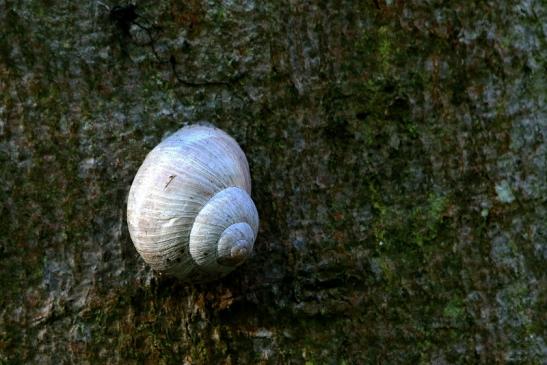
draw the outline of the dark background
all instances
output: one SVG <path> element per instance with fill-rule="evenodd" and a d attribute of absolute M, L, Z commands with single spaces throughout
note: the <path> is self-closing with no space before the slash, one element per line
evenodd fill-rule
<path fill-rule="evenodd" d="M 539 364 L 547 362 L 545 338 L 546 192 L 546 10 L 544 1 L 198 1 L 136 1 L 136 8 L 111 1 L 0 1 L 0 363 L 190 363 L 390 364 L 395 363 L 508 363 Z M 254 257 L 227 278 L 208 284 L 189 286 L 153 273 L 134 251 L 126 226 L 126 198 L 132 179 L 148 151 L 177 128 L 206 119 L 234 136 L 248 156 L 253 182 L 253 196 L 262 219 Z"/>

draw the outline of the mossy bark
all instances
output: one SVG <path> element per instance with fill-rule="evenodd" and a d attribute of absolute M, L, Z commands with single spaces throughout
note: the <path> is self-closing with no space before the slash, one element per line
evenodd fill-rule
<path fill-rule="evenodd" d="M 547 170 L 546 49 L 545 3 L 541 1 L 284 1 L 137 1 L 135 7 L 108 1 L 0 0 L 0 202 L 0 363 L 308 363 L 312 364 L 395 363 L 546 363 L 545 295 Z M 254 257 L 228 277 L 213 283 L 189 286 L 151 272 L 133 248 L 125 221 L 126 198 L 132 179 L 149 149 L 181 126 L 207 120 L 236 137 L 249 159 L 261 226 Z"/>

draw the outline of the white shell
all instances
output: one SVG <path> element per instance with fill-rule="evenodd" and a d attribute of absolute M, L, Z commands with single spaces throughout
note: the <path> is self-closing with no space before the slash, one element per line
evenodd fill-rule
<path fill-rule="evenodd" d="M 137 250 L 144 260 L 155 270 L 173 275 L 184 280 L 196 282 L 212 280 L 227 274 L 240 264 L 251 254 L 258 230 L 258 213 L 251 197 L 251 183 L 249 169 L 245 155 L 235 140 L 219 129 L 208 126 L 198 125 L 183 128 L 164 140 L 149 153 L 136 175 L 130 190 L 128 199 L 127 216 L 130 235 Z"/>

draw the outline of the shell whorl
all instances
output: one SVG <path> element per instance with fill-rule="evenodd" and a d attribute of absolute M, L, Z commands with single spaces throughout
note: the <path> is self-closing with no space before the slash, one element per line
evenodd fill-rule
<path fill-rule="evenodd" d="M 227 274 L 240 264 L 251 254 L 258 230 L 258 213 L 250 196 L 251 184 L 248 164 L 243 152 L 235 140 L 218 128 L 201 126 L 184 127 L 163 141 L 149 153 L 136 175 L 128 196 L 128 226 L 132 240 L 138 252 L 153 269 L 170 274 L 189 281 L 208 281 Z"/>

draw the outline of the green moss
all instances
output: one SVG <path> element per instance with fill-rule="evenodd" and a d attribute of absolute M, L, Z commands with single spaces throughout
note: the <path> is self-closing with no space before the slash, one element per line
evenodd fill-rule
<path fill-rule="evenodd" d="M 454 298 L 445 306 L 443 311 L 443 315 L 450 318 L 454 320 L 458 320 L 462 318 L 465 312 L 464 302 L 460 299 L 462 298 L 455 297 L 457 298 Z"/>
<path fill-rule="evenodd" d="M 382 67 L 382 71 L 385 75 L 389 72 L 393 49 L 393 45 L 390 37 L 392 36 L 393 32 L 389 27 L 385 26 L 381 26 L 378 31 L 378 51 Z"/>
<path fill-rule="evenodd" d="M 414 242 L 419 246 L 421 246 L 428 242 L 432 242 L 438 235 L 438 230 L 440 227 L 442 222 L 443 216 L 448 204 L 448 197 L 434 193 L 430 193 L 427 201 L 425 205 L 414 209 L 411 219 L 412 223 Z"/>
<path fill-rule="evenodd" d="M 430 193 L 425 202 L 411 209 L 410 213 L 400 209 L 400 206 L 388 206 L 383 203 L 376 187 L 372 185 L 369 188 L 370 195 L 369 196 L 376 211 L 376 218 L 372 229 L 378 245 L 388 247 L 394 244 L 398 246 L 402 244 L 406 246 L 411 245 L 415 245 L 421 247 L 425 244 L 434 243 L 435 238 L 439 236 L 439 229 L 441 229 L 444 216 L 449 203 L 449 198 L 444 195 L 436 193 Z"/>

